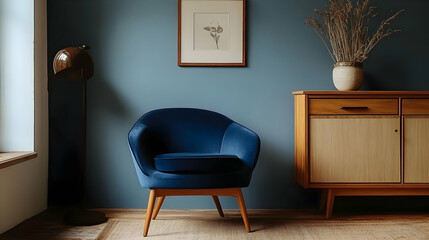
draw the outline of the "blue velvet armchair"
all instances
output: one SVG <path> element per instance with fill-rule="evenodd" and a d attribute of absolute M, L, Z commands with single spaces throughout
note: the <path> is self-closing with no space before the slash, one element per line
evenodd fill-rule
<path fill-rule="evenodd" d="M 237 198 L 244 223 L 247 231 L 250 232 L 246 209 L 241 189 L 248 186 L 259 155 L 260 141 L 257 134 L 221 114 L 207 110 L 187 108 L 171 108 L 151 111 L 142 116 L 131 129 L 128 136 L 129 145 L 139 181 L 142 187 L 149 188 L 150 192 L 143 235 L 146 237 L 151 219 L 155 219 L 166 196 L 193 195 L 211 195 L 214 201 L 220 216 L 223 217 L 223 213 L 218 196 L 232 196 Z M 155 201 L 158 197 L 155 209 L 153 210 Z"/>

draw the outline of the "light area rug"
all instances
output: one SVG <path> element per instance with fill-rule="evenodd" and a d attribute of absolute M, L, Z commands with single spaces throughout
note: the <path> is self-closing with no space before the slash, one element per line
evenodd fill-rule
<path fill-rule="evenodd" d="M 195 240 L 229 239 L 233 240 L 249 239 L 338 240 L 371 240 L 375 239 L 390 240 L 429 240 L 429 213 L 401 214 L 390 214 L 336 213 L 332 219 L 326 220 L 322 212 L 310 210 L 248 210 L 249 220 L 252 232 L 247 234 L 239 210 L 224 210 L 225 218 L 220 218 L 216 210 L 161 210 L 156 220 L 151 221 L 148 236 L 144 239 L 142 235 L 145 216 L 145 210 L 119 209 L 102 209 L 109 219 L 107 223 L 91 226 L 69 226 L 62 223 L 62 212 L 57 210 L 47 212 L 28 220 L 11 230 L 0 235 L 0 240 L 49 240 L 53 239 L 58 240 L 155 240 L 159 239 L 174 240 L 186 239 Z"/>
<path fill-rule="evenodd" d="M 291 218 L 286 216 L 282 217 L 277 214 L 272 217 L 268 214 L 258 214 L 252 217 L 251 211 L 249 215 L 252 230 L 251 234 L 246 232 L 239 213 L 228 214 L 224 219 L 213 214 L 188 212 L 187 214 L 179 214 L 168 213 L 164 216 L 160 213 L 156 220 L 152 220 L 147 238 L 142 238 L 144 220 L 131 218 L 125 219 L 110 219 L 107 225 L 97 239 L 115 240 L 124 239 L 135 240 L 140 239 L 193 239 L 197 240 L 226 239 L 236 240 L 247 239 L 293 239 L 342 240 L 353 239 L 362 240 L 373 239 L 394 240 L 403 239 L 418 240 L 429 239 L 429 217 L 411 216 L 373 216 L 341 218 L 335 218 L 331 220 L 327 220 L 318 217 L 314 218 L 299 217 Z"/>

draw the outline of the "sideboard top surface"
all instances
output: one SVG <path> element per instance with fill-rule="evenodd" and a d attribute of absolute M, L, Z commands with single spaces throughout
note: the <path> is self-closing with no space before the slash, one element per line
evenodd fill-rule
<path fill-rule="evenodd" d="M 429 91 L 316 91 L 312 90 L 308 91 L 307 90 L 304 90 L 300 91 L 293 91 L 292 93 L 295 95 L 337 95 L 335 96 L 352 95 L 356 96 L 365 95 L 392 95 L 396 96 L 411 95 L 429 95 Z"/>

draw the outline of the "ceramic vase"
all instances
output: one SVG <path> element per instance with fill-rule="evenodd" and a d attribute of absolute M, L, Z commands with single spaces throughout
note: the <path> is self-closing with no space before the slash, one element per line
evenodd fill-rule
<path fill-rule="evenodd" d="M 333 75 L 333 81 L 336 88 L 340 91 L 353 91 L 358 90 L 361 86 L 363 79 L 363 67 L 362 63 L 354 62 L 338 62 L 334 64 Z"/>

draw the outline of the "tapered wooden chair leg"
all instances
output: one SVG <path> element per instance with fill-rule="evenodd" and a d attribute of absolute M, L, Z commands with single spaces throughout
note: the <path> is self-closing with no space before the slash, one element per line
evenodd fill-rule
<path fill-rule="evenodd" d="M 146 237 L 147 235 L 150 223 L 153 210 L 154 202 L 155 204 L 156 195 L 156 191 L 155 189 L 151 189 L 148 203 L 146 215 L 146 220 L 145 220 L 143 236 Z"/>
<path fill-rule="evenodd" d="M 216 206 L 218 212 L 221 217 L 224 217 L 224 213 L 223 213 L 222 209 L 218 196 L 214 196 L 214 194 L 212 197 Z"/>
<path fill-rule="evenodd" d="M 162 197 L 159 197 L 157 201 L 156 206 L 152 215 L 152 219 L 155 219 L 157 216 L 159 212 L 165 198 L 165 196 L 160 196 Z"/>
<path fill-rule="evenodd" d="M 327 193 L 327 197 L 326 210 L 326 219 L 329 219 L 332 215 L 334 203 L 335 198 L 335 194 L 333 189 L 329 189 Z"/>
<path fill-rule="evenodd" d="M 244 200 L 241 189 L 238 189 L 237 194 L 237 198 L 238 202 L 242 217 L 244 223 L 246 228 L 247 232 L 251 232 L 250 226 L 248 220 L 247 212 Z"/>

